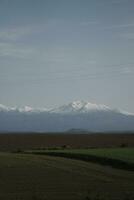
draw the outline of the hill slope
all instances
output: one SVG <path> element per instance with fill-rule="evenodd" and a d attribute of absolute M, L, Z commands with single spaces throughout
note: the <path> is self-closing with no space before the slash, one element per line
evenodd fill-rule
<path fill-rule="evenodd" d="M 55 157 L 43 156 L 20 154 L 0 153 L 0 158 L 1 162 L 0 169 L 1 174 L 0 183 L 0 199 L 5 200 L 13 200 L 17 199 L 30 200 L 36 199 L 37 200 L 73 200 L 75 199 L 80 200 L 93 199 L 91 200 L 99 199 L 108 200 L 106 199 L 113 200 L 117 199 L 119 200 L 123 200 L 127 199 L 130 200 L 134 198 L 134 174 L 131 172 L 120 170 L 113 169 L 109 167 L 100 166 L 96 164 L 88 163 L 81 161 Z"/>

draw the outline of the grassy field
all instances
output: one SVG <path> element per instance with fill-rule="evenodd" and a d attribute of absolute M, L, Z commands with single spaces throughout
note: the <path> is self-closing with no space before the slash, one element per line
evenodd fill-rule
<path fill-rule="evenodd" d="M 92 149 L 66 149 L 60 150 L 62 149 L 58 150 L 44 150 L 46 151 L 41 150 L 37 151 L 37 150 L 34 152 L 39 152 L 43 153 L 47 152 L 68 153 L 73 154 L 86 155 L 90 155 L 88 156 L 92 155 L 96 156 L 109 158 L 114 159 L 115 159 L 131 163 L 134 163 L 134 148 L 94 148 Z"/>
<path fill-rule="evenodd" d="M 97 163 L 103 165 L 107 165 L 111 166 L 115 168 L 124 169 L 132 171 L 134 171 L 134 148 L 106 148 L 80 149 L 68 149 L 64 148 L 66 149 L 57 149 L 39 150 L 35 150 L 27 151 L 27 153 L 30 153 L 38 155 L 43 155 L 56 156 L 63 157 L 80 160 Z"/>
<path fill-rule="evenodd" d="M 72 153 L 79 153 L 89 155 L 94 155 L 102 157 L 106 157 L 120 160 L 132 163 L 134 163 L 134 148 L 101 148 L 101 149 L 99 148 L 97 149 L 89 149 L 73 150 Z"/>
<path fill-rule="evenodd" d="M 114 169 L 110 167 L 71 159 L 55 157 L 46 156 L 46 155 L 41 156 L 39 155 L 4 153 L 0 153 L 0 199 L 5 200 L 71 200 L 130 200 L 134 200 L 134 172 L 129 171 Z"/>
<path fill-rule="evenodd" d="M 0 134 L 0 200 L 133 200 L 134 198 L 134 153 L 134 134 L 57 134 L 21 134 Z M 54 154 L 52 155 L 43 155 L 47 153 Z M 121 146 L 125 146 L 125 148 L 118 148 Z M 57 151 L 51 149 L 61 149 Z M 59 153 L 56 158 L 55 153 Z M 50 149 L 47 151 L 43 149 Z M 61 153 L 65 155 L 60 156 Z M 110 165 L 114 163 L 114 166 Z"/>

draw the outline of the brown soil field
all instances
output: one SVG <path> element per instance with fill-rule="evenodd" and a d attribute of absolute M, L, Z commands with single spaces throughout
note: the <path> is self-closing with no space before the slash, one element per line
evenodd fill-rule
<path fill-rule="evenodd" d="M 72 148 L 79 148 L 98 147 L 119 147 L 121 146 L 134 147 L 134 134 L 126 133 L 115 134 L 110 133 L 106 134 L 95 134 L 76 133 L 74 134 L 66 133 L 19 133 L 1 133 L 0 136 L 0 151 L 13 151 L 19 149 L 23 150 L 30 149 L 44 148 L 51 147 L 57 147 L 68 146 Z"/>

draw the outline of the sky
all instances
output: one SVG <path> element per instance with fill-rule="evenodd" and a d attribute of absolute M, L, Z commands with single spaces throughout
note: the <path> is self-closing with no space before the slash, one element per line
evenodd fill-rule
<path fill-rule="evenodd" d="M 104 104 L 114 108 L 119 108 L 130 112 L 134 112 L 134 24 L 134 0 L 11 0 L 0 0 L 0 103 L 9 106 L 31 106 L 36 108 L 43 107 L 53 107 L 77 100 L 84 100 L 99 104 Z"/>

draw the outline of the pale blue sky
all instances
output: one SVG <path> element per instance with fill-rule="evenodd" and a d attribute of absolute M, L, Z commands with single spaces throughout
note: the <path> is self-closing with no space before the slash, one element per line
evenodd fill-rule
<path fill-rule="evenodd" d="M 9 106 L 20 106 L 29 105 L 35 107 L 53 107 L 76 100 L 86 100 L 97 103 L 105 104 L 109 106 L 123 109 L 134 113 L 134 30 L 134 0 L 11 0 L 0 0 L 0 103 Z"/>

